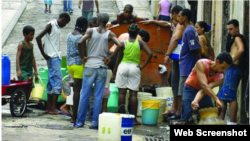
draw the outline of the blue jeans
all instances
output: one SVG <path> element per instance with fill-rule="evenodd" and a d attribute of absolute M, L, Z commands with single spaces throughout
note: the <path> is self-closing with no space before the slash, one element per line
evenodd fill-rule
<path fill-rule="evenodd" d="M 89 99 L 92 92 L 93 83 L 95 84 L 94 89 L 95 93 L 95 97 L 93 111 L 92 123 L 90 124 L 93 126 L 98 126 L 98 117 L 102 110 L 102 96 L 105 86 L 107 74 L 107 70 L 104 68 L 86 68 L 85 67 L 84 72 L 81 95 L 78 110 L 78 115 L 76 124 L 77 126 L 81 126 L 84 124 L 87 114 L 89 102 Z"/>
<path fill-rule="evenodd" d="M 63 11 L 65 12 L 70 11 L 68 12 L 73 11 L 72 6 L 72 0 L 64 0 L 63 3 L 64 7 L 63 5 Z M 67 4 L 68 4 L 68 5 L 67 6 Z"/>
<path fill-rule="evenodd" d="M 88 11 L 90 12 L 82 12 L 82 16 L 84 17 L 89 21 L 93 16 L 93 11 Z"/>
<path fill-rule="evenodd" d="M 52 58 L 48 60 L 47 59 L 48 71 L 48 75 L 47 90 L 47 94 L 56 94 L 60 95 L 62 91 L 62 87 L 61 82 L 62 78 L 61 65 L 61 61 L 57 56 L 56 58 Z"/>
<path fill-rule="evenodd" d="M 191 86 L 184 85 L 183 92 L 181 107 L 181 117 L 180 121 L 188 121 L 188 120 L 192 115 L 193 110 L 191 106 L 191 104 L 195 97 L 198 92 L 198 90 L 196 90 L 190 87 Z M 211 97 L 210 97 L 206 95 L 204 98 L 203 97 L 199 103 L 199 107 L 200 109 L 209 107 L 213 107 L 213 106 L 212 102 Z"/>

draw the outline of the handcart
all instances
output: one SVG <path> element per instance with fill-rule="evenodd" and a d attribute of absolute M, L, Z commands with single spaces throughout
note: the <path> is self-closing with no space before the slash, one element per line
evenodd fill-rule
<path fill-rule="evenodd" d="M 10 84 L 4 85 L 2 85 L 2 105 L 9 103 L 10 107 L 10 111 L 12 116 L 15 117 L 22 117 L 25 112 L 27 108 L 28 99 L 29 99 L 31 93 L 32 87 L 32 83 L 30 78 L 29 81 L 19 81 L 14 79 L 10 81 Z"/>

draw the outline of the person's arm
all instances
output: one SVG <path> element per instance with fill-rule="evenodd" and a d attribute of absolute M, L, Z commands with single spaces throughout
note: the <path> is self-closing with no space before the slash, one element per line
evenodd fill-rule
<path fill-rule="evenodd" d="M 196 96 L 191 105 L 193 109 L 195 108 L 199 108 L 199 104 L 198 104 L 202 98 L 206 96 L 206 92 L 205 94 L 204 90 L 200 90 L 196 95 Z M 211 89 L 212 89 L 217 86 L 221 86 L 223 84 L 224 80 L 222 79 L 220 80 L 219 80 L 212 82 L 208 84 Z M 217 106 L 221 106 L 222 105 L 219 99 L 214 99 L 216 103 Z"/>
<path fill-rule="evenodd" d="M 35 77 L 39 76 L 38 75 L 38 73 L 35 59 L 34 54 L 33 52 L 33 59 L 32 63 L 34 70 Z"/>
<path fill-rule="evenodd" d="M 159 3 L 158 5 L 157 18 L 157 20 L 160 14 L 161 9 L 161 5 Z"/>
<path fill-rule="evenodd" d="M 212 98 L 216 101 L 216 104 L 219 100 L 219 99 L 214 93 L 211 88 L 212 87 L 221 85 L 223 81 L 222 80 L 220 81 L 216 81 L 209 85 L 208 82 L 207 78 L 205 74 L 205 68 L 204 64 L 200 61 L 198 61 L 195 66 L 195 69 L 197 76 L 198 79 L 202 89 L 204 92 L 206 94 Z"/>
<path fill-rule="evenodd" d="M 145 21 L 141 21 L 138 23 L 146 24 L 150 24 L 151 23 L 156 24 L 160 26 L 168 27 L 171 26 L 171 23 L 166 21 L 150 20 L 143 20 Z"/>
<path fill-rule="evenodd" d="M 43 56 L 46 60 L 50 59 L 51 57 L 46 54 L 45 54 L 42 44 L 42 37 L 47 33 L 49 33 L 50 34 L 52 26 L 50 25 L 52 24 L 48 24 L 46 27 L 36 38 L 37 43 L 40 51 Z"/>
<path fill-rule="evenodd" d="M 121 43 L 113 32 L 110 32 L 109 36 L 109 40 L 110 40 L 116 45 L 116 49 L 115 49 L 114 53 L 113 53 L 108 57 L 103 60 L 105 63 L 105 64 L 109 64 L 109 63 L 114 56 L 118 53 L 121 48 Z"/>
<path fill-rule="evenodd" d="M 139 40 L 138 39 L 140 46 L 145 53 L 147 54 L 147 58 L 145 62 L 143 62 L 145 63 L 139 66 L 141 70 L 146 67 L 147 63 L 148 64 L 152 57 L 152 51 L 151 50 L 144 41 Z"/>
<path fill-rule="evenodd" d="M 97 9 L 97 13 L 99 13 L 99 5 L 98 0 L 95 0 L 96 7 Z"/>
<path fill-rule="evenodd" d="M 78 4 L 78 8 L 81 9 L 81 6 L 82 0 L 79 0 Z"/>
<path fill-rule="evenodd" d="M 123 57 L 124 43 L 123 41 L 121 44 L 121 48 L 119 52 L 118 53 L 116 61 L 114 68 L 112 77 L 111 78 L 112 81 L 114 81 L 116 77 L 117 69 Z"/>
<path fill-rule="evenodd" d="M 16 63 L 17 73 L 17 77 L 21 77 L 22 75 L 22 73 L 20 67 L 20 58 L 23 46 L 23 44 L 21 43 L 19 43 L 16 56 Z"/>
<path fill-rule="evenodd" d="M 237 52 L 232 56 L 233 60 L 233 62 L 235 62 L 239 60 L 244 51 L 244 45 L 240 37 L 235 37 L 235 43 L 237 48 Z"/>
<path fill-rule="evenodd" d="M 80 57 L 83 64 L 83 66 L 88 58 L 87 57 L 86 47 L 87 49 L 86 44 L 86 40 L 90 38 L 93 32 L 93 29 L 92 28 L 88 28 L 85 34 L 78 42 L 78 48 Z"/>
<path fill-rule="evenodd" d="M 164 64 L 168 65 L 169 61 L 168 62 L 169 58 L 170 55 L 177 46 L 179 42 L 182 37 L 183 31 L 184 31 L 184 27 L 179 25 L 178 24 L 175 30 L 174 35 L 171 40 L 171 42 L 168 48 L 166 55 L 164 59 Z"/>

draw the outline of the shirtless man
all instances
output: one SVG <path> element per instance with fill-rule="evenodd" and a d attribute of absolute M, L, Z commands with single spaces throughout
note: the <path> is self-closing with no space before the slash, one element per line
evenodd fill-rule
<path fill-rule="evenodd" d="M 133 12 L 133 6 L 130 4 L 126 4 L 128 5 L 125 5 L 123 12 L 119 13 L 117 16 L 117 22 L 119 25 L 128 24 L 134 23 L 145 20 L 144 18 L 140 18 L 136 16 Z"/>
<path fill-rule="evenodd" d="M 231 52 L 230 53 L 233 59 L 233 65 L 226 71 L 225 76 L 224 82 L 218 95 L 218 98 L 221 100 L 222 104 L 222 111 L 220 115 L 220 119 L 224 120 L 225 115 L 227 106 L 227 102 L 229 102 L 230 110 L 230 120 L 231 121 L 226 124 L 232 125 L 236 125 L 236 119 L 238 106 L 237 105 L 237 88 L 239 84 L 240 80 L 242 76 L 242 69 L 239 67 L 242 67 L 243 56 L 244 52 L 244 46 L 246 46 L 245 42 L 245 38 L 239 32 L 239 23 L 237 20 L 233 19 L 234 20 L 230 20 L 227 24 L 227 28 L 229 36 L 231 36 L 231 40 L 230 38 L 228 38 L 227 45 L 227 52 Z"/>
<path fill-rule="evenodd" d="M 143 21 L 139 22 L 142 23 L 146 24 L 153 23 L 162 26 L 170 26 L 174 25 L 175 29 L 174 29 L 170 45 L 169 46 L 164 59 L 164 63 L 167 65 L 168 65 L 170 57 L 170 55 L 177 47 L 179 42 L 182 38 L 182 34 L 184 30 L 184 26 L 179 24 L 177 18 L 178 18 L 178 14 L 182 9 L 182 7 L 178 5 L 176 5 L 171 9 L 171 13 L 173 21 L 173 24 L 169 22 L 165 21 L 159 21 L 155 20 L 151 21 Z M 162 114 L 166 117 L 170 119 L 176 119 L 180 118 L 180 111 L 182 99 L 182 96 L 178 94 L 179 84 L 179 79 L 180 75 L 179 68 L 179 60 L 171 60 L 172 76 L 171 81 L 174 98 L 172 104 L 171 109 Z"/>

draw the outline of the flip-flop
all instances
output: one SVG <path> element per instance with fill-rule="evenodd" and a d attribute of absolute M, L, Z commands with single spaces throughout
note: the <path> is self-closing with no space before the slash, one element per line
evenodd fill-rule
<path fill-rule="evenodd" d="M 61 114 L 60 112 L 49 112 L 48 114 L 54 115 Z"/>
<path fill-rule="evenodd" d="M 167 118 L 170 117 L 174 115 L 174 113 L 170 113 L 172 112 L 168 113 L 163 113 L 162 115 Z"/>
<path fill-rule="evenodd" d="M 71 117 L 71 115 L 63 111 L 59 110 L 59 114 L 60 113 L 67 116 Z"/>

